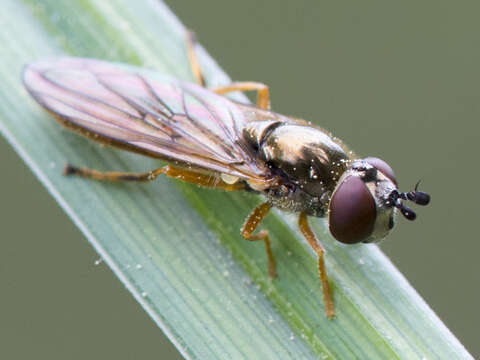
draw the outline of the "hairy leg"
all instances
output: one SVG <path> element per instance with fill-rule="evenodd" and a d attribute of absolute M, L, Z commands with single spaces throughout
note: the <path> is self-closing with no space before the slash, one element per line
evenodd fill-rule
<path fill-rule="evenodd" d="M 128 182 L 147 182 L 155 180 L 159 175 L 164 174 L 167 176 L 208 188 L 222 189 L 228 191 L 242 190 L 246 187 L 243 182 L 239 182 L 232 184 L 227 184 L 219 176 L 213 176 L 194 171 L 176 167 L 169 165 L 143 173 L 119 172 L 104 172 L 82 167 L 74 167 L 70 165 L 67 165 L 64 170 L 64 175 L 74 175 L 101 181 Z"/>
<path fill-rule="evenodd" d="M 332 290 L 329 283 L 325 265 L 324 256 L 325 251 L 323 247 L 316 237 L 308 223 L 307 216 L 303 211 L 299 217 L 299 227 L 302 233 L 310 245 L 317 254 L 318 260 L 319 273 L 322 284 L 322 289 L 324 302 L 325 306 L 326 314 L 328 318 L 333 318 L 335 315 L 333 297 Z"/>
<path fill-rule="evenodd" d="M 256 241 L 263 240 L 265 243 L 267 255 L 269 266 L 269 273 L 272 278 L 278 277 L 277 276 L 275 261 L 271 247 L 270 239 L 269 238 L 269 234 L 267 230 L 262 230 L 256 234 L 252 234 L 267 214 L 271 207 L 270 203 L 263 203 L 254 209 L 247 219 L 241 231 L 242 236 L 246 239 L 250 241 Z"/>

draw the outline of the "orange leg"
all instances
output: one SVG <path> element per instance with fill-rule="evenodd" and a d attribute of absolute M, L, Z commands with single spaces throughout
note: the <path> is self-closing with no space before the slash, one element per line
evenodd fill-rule
<path fill-rule="evenodd" d="M 271 104 L 269 87 L 263 83 L 255 82 L 235 82 L 225 86 L 216 87 L 209 90 L 211 90 L 219 94 L 224 94 L 236 91 L 257 91 L 257 107 L 264 109 L 269 110 Z M 198 84 L 205 87 L 205 79 L 197 56 L 195 50 L 195 46 L 197 42 L 194 33 L 188 30 L 186 40 L 188 56 L 192 71 Z"/>
<path fill-rule="evenodd" d="M 193 74 L 195 77 L 198 84 L 203 87 L 205 86 L 205 81 L 203 73 L 195 51 L 195 46 L 197 42 L 195 34 L 191 31 L 187 31 L 187 41 L 186 41 L 189 60 Z"/>
<path fill-rule="evenodd" d="M 230 92 L 239 91 L 257 91 L 257 107 L 262 108 L 260 109 L 270 110 L 271 105 L 270 98 L 270 91 L 268 86 L 262 83 L 256 82 L 235 82 L 228 85 L 213 88 L 209 89 L 219 94 L 225 94 Z"/>
<path fill-rule="evenodd" d="M 323 297 L 325 306 L 326 314 L 328 318 L 333 318 L 335 315 L 333 297 L 331 288 L 329 283 L 325 265 L 324 256 L 325 251 L 323 247 L 316 237 L 308 223 L 307 216 L 303 211 L 299 217 L 299 227 L 302 233 L 310 245 L 317 254 L 318 258 L 319 273 L 322 284 Z"/>
<path fill-rule="evenodd" d="M 275 261 L 271 247 L 270 239 L 269 238 L 269 234 L 267 230 L 262 230 L 256 234 L 252 234 L 267 214 L 271 207 L 270 203 L 263 203 L 254 209 L 246 221 L 241 231 L 242 236 L 247 240 L 252 241 L 264 240 L 269 264 L 269 273 L 272 278 L 278 277 L 277 276 Z"/>
<path fill-rule="evenodd" d="M 147 182 L 155 180 L 159 175 L 164 174 L 170 177 L 178 179 L 204 187 L 222 189 L 228 191 L 242 190 L 246 187 L 243 182 L 239 182 L 232 184 L 225 183 L 220 177 L 208 175 L 202 173 L 175 167 L 168 165 L 158 169 L 143 173 L 117 172 L 101 172 L 96 170 L 85 168 L 79 168 L 67 165 L 64 170 L 64 175 L 75 175 L 87 178 L 104 181 Z"/>

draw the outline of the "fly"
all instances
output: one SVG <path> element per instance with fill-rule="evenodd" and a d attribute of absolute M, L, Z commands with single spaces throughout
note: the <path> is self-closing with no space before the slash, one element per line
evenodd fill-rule
<path fill-rule="evenodd" d="M 397 209 L 406 219 L 415 220 L 416 214 L 403 203 L 408 200 L 420 205 L 428 205 L 430 196 L 422 191 L 399 192 L 394 172 L 386 162 L 375 157 L 359 158 L 341 141 L 325 130 L 311 125 L 304 121 L 281 115 L 270 110 L 270 95 L 268 86 L 255 82 L 239 82 L 207 90 L 204 86 L 203 75 L 195 54 L 193 40 L 189 37 L 187 45 L 190 62 L 198 84 L 184 82 L 139 68 L 91 59 L 67 57 L 40 61 L 27 66 L 22 74 L 25 87 L 35 100 L 66 127 L 96 141 L 166 161 L 171 164 L 144 173 L 104 172 L 67 165 L 64 173 L 98 180 L 151 182 L 162 174 L 204 187 L 233 191 L 243 190 L 264 195 L 265 199 L 248 217 L 241 231 L 242 236 L 247 240 L 264 242 L 268 259 L 269 273 L 273 279 L 277 276 L 275 260 L 267 230 L 254 232 L 272 207 L 299 214 L 298 227 L 318 257 L 326 315 L 330 318 L 335 314 L 332 292 L 328 280 L 324 259 L 325 250 L 309 226 L 306 216 L 327 217 L 330 232 L 335 239 L 346 244 L 377 242 L 386 236 L 393 227 Z M 236 102 L 220 95 L 235 91 L 256 91 L 258 95 L 256 107 Z"/>

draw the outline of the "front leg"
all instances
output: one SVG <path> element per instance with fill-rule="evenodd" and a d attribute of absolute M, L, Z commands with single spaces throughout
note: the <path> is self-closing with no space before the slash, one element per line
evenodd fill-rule
<path fill-rule="evenodd" d="M 329 283 L 325 265 L 324 256 L 325 251 L 321 243 L 317 239 L 310 226 L 308 223 L 307 216 L 303 211 L 299 217 L 299 226 L 300 230 L 310 245 L 317 254 L 318 258 L 318 264 L 320 277 L 322 284 L 322 289 L 325 308 L 327 317 L 332 319 L 335 315 L 333 298 L 332 291 Z"/>
<path fill-rule="evenodd" d="M 241 231 L 242 236 L 247 240 L 254 241 L 263 240 L 265 244 L 269 266 L 269 273 L 272 279 L 278 276 L 277 275 L 275 261 L 272 250 L 268 231 L 266 230 L 262 230 L 256 234 L 252 234 L 267 214 L 271 208 L 271 206 L 269 203 L 265 202 L 254 209 L 247 219 Z"/>

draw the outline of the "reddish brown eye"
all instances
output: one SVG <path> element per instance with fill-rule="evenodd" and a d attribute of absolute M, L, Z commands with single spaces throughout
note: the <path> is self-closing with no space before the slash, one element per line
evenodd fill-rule
<path fill-rule="evenodd" d="M 361 242 L 371 235 L 374 227 L 376 216 L 376 207 L 375 202 L 371 194 L 362 180 L 355 176 L 349 176 L 342 182 L 334 193 L 329 205 L 330 209 L 329 216 L 329 228 L 332 235 L 340 242 L 350 244 Z"/>
<path fill-rule="evenodd" d="M 384 161 L 378 158 L 373 157 L 369 157 L 364 159 L 364 161 L 368 162 L 368 163 L 376 168 L 380 171 L 394 183 L 397 188 L 399 186 L 398 185 L 392 168 Z"/>

